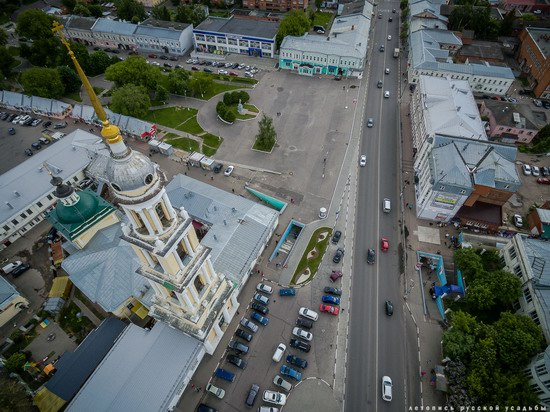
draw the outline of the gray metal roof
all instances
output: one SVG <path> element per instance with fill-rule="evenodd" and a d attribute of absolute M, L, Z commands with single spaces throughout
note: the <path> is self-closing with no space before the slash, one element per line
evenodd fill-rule
<path fill-rule="evenodd" d="M 21 93 L 0 90 L 0 105 L 22 109 L 38 111 L 42 113 L 61 114 L 71 109 L 70 104 L 58 100 L 50 99 L 34 96 L 28 96 Z"/>
<path fill-rule="evenodd" d="M 544 318 L 547 319 L 547 323 L 550 322 L 550 318 L 548 315 L 550 312 L 550 242 L 535 239 L 522 235 L 516 235 L 518 242 L 522 244 L 525 251 L 525 256 L 527 259 L 533 280 L 533 286 L 535 293 L 539 299 L 539 302 L 545 315 Z"/>
<path fill-rule="evenodd" d="M 105 107 L 104 110 L 110 122 L 118 126 L 121 130 L 123 132 L 135 135 L 140 135 L 146 132 L 150 132 L 153 124 L 133 117 L 123 115 L 116 113 Z M 93 122 L 99 124 L 100 122 L 92 106 L 76 104 L 70 114 L 70 118 L 81 119 L 87 122 Z"/>
<path fill-rule="evenodd" d="M 155 19 L 150 17 L 145 20 L 141 22 L 140 26 L 147 26 L 164 28 L 168 28 L 168 29 L 172 28 L 178 31 L 182 31 L 191 26 L 190 24 L 172 21 L 166 21 Z"/>
<path fill-rule="evenodd" d="M 6 279 L 2 276 L 0 276 L 0 310 L 2 311 L 6 309 L 7 307 L 11 305 L 14 298 L 20 295 L 14 286 Z"/>
<path fill-rule="evenodd" d="M 436 19 L 424 18 L 420 18 L 416 17 L 411 19 L 410 24 L 410 29 L 409 29 L 411 33 L 419 30 L 428 29 L 438 29 L 447 30 L 447 24 L 440 20 Z"/>
<path fill-rule="evenodd" d="M 517 127 L 525 129 L 530 129 L 538 132 L 538 129 L 544 127 L 545 123 L 533 115 L 533 109 L 529 106 L 522 104 L 513 104 L 509 102 L 498 101 L 490 99 L 484 99 L 483 103 L 491 112 L 495 118 L 497 125 L 513 127 Z M 513 116 L 514 112 L 520 114 L 521 122 L 518 126 L 514 121 Z M 540 123 L 538 125 L 534 124 L 534 122 Z"/>
<path fill-rule="evenodd" d="M 138 26 L 134 24 L 126 22 L 119 21 L 115 21 L 110 19 L 103 18 L 99 18 L 95 24 L 92 28 L 91 31 L 95 33 L 109 33 L 121 35 L 131 36 L 135 31 Z"/>
<path fill-rule="evenodd" d="M 132 324 L 125 329 L 115 344 L 67 408 L 67 411 L 81 412 L 160 411 L 167 411 L 171 401 L 186 384 L 186 377 L 191 375 L 204 355 L 204 349 L 201 342 L 169 327 L 165 323 L 157 322 L 151 330 L 144 329 Z"/>
<path fill-rule="evenodd" d="M 78 147 L 72 144 L 74 139 L 82 135 L 89 135 L 91 133 L 78 129 L 62 139 L 44 148 L 15 167 L 0 176 L 0 198 L 2 202 L 0 206 L 0 222 L 3 222 L 19 214 L 30 205 L 53 192 L 54 188 L 50 183 L 51 177 L 43 166 L 45 162 L 54 175 L 61 177 L 64 181 L 83 170 L 90 161 L 86 150 L 82 147 Z M 13 209 L 4 203 L 9 202 Z"/>
<path fill-rule="evenodd" d="M 280 23 L 278 22 L 264 21 L 232 17 L 228 18 L 214 17 L 209 17 L 192 30 L 195 32 L 207 31 L 208 32 L 229 34 L 274 40 L 279 28 Z"/>
<path fill-rule="evenodd" d="M 183 207 L 194 218 L 212 226 L 200 243 L 211 248 L 212 261 L 216 272 L 224 274 L 231 280 L 240 285 L 243 278 L 247 275 L 253 261 L 258 258 L 261 247 L 267 242 L 269 233 L 276 228 L 279 212 L 239 196 L 234 195 L 184 175 L 180 174 L 175 176 L 166 189 L 171 202 L 175 208 Z"/>
<path fill-rule="evenodd" d="M 448 22 L 448 18 L 440 14 L 440 5 L 435 4 L 431 1 L 423 0 L 410 4 L 410 15 L 412 20 L 414 20 L 415 16 L 419 14 L 426 13 L 434 17 L 431 18 L 439 20 L 445 23 Z"/>
<path fill-rule="evenodd" d="M 65 29 L 75 29 L 89 31 L 93 26 L 97 20 L 96 18 L 72 15 L 67 17 L 64 24 Z"/>
<path fill-rule="evenodd" d="M 142 25 L 138 25 L 135 31 L 135 36 L 146 36 L 160 39 L 179 40 L 182 34 L 182 31 L 168 28 L 150 26 Z"/>
<path fill-rule="evenodd" d="M 538 208 L 536 210 L 542 223 L 550 223 L 550 210 Z"/>
<path fill-rule="evenodd" d="M 55 365 L 56 372 L 53 376 L 45 385 L 48 390 L 68 402 L 73 398 L 106 355 L 113 346 L 118 337 L 127 325 L 117 318 L 111 317 L 104 320 L 97 328 L 87 335 L 83 342 L 78 346 L 74 352 L 65 352 Z"/>
<path fill-rule="evenodd" d="M 545 57 L 547 60 L 550 56 L 550 29 L 546 28 L 541 28 L 529 27 L 525 29 L 528 33 L 532 39 L 535 45 L 537 45 L 540 51 Z"/>
<path fill-rule="evenodd" d="M 84 249 L 71 254 L 62 262 L 62 268 L 69 274 L 71 282 L 91 300 L 100 305 L 106 312 L 112 312 L 119 308 L 128 298 L 133 296 L 143 301 L 144 297 L 150 288 L 149 282 L 135 271 L 141 266 L 137 256 L 129 244 L 121 239 L 122 229 L 120 224 L 115 224 L 97 232 Z"/>

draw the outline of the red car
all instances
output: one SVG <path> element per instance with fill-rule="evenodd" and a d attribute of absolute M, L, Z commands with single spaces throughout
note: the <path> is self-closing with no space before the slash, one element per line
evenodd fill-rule
<path fill-rule="evenodd" d="M 550 179 L 546 178 L 542 177 L 544 178 L 538 178 L 537 181 L 538 184 L 542 184 L 549 185 L 550 183 Z"/>
<path fill-rule="evenodd" d="M 238 76 L 238 73 L 234 72 L 235 71 L 230 71 L 229 74 L 231 76 Z"/>
<path fill-rule="evenodd" d="M 157 58 L 159 57 L 155 54 L 149 54 L 148 57 L 151 58 Z"/>
<path fill-rule="evenodd" d="M 192 65 L 191 70 L 195 71 L 199 71 L 200 69 L 194 66 L 193 67 Z"/>
<path fill-rule="evenodd" d="M 330 276 L 330 280 L 333 282 L 337 281 L 337 280 L 343 276 L 343 273 L 340 271 L 335 271 L 333 270 Z"/>
<path fill-rule="evenodd" d="M 339 308 L 338 308 L 334 306 L 324 304 L 320 304 L 320 308 L 319 308 L 321 312 L 325 312 L 336 316 L 339 314 Z"/>
<path fill-rule="evenodd" d="M 381 249 L 383 252 L 387 252 L 389 248 L 389 243 L 387 238 L 381 238 Z"/>

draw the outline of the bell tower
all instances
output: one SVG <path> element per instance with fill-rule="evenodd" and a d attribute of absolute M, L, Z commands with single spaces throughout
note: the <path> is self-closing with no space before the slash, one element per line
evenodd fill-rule
<path fill-rule="evenodd" d="M 235 286 L 223 275 L 215 272 L 210 256 L 211 250 L 200 243 L 189 215 L 183 208 L 177 211 L 173 207 L 166 193 L 166 175 L 148 157 L 127 147 L 123 140 L 118 127 L 110 123 L 104 110 L 62 32 L 63 26 L 54 21 L 53 33 L 57 33 L 66 47 L 93 105 L 96 114 L 103 124 L 101 133 L 110 150 L 110 156 L 104 174 L 117 203 L 129 219 L 129 224 L 123 224 L 123 239 L 130 243 L 141 263 L 138 273 L 147 278 L 156 293 L 149 314 L 156 319 L 166 323 L 203 342 L 208 353 L 213 353 L 238 307 Z"/>

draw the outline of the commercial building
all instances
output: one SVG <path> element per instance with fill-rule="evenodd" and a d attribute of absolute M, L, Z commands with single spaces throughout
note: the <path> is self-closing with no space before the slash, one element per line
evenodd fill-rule
<path fill-rule="evenodd" d="M 285 12 L 293 10 L 300 10 L 304 11 L 308 8 L 309 0 L 243 0 L 243 7 L 251 9 L 256 9 L 272 11 L 276 11 Z"/>
<path fill-rule="evenodd" d="M 521 42 L 519 50 L 518 59 L 522 71 L 527 77 L 536 97 L 544 99 L 550 99 L 550 29 L 534 28 L 524 28 L 519 36 Z"/>
<path fill-rule="evenodd" d="M 233 16 L 228 18 L 214 17 L 209 17 L 193 29 L 193 40 L 196 53 L 225 55 L 230 53 L 237 54 L 243 54 L 251 56 L 274 58 L 276 50 L 276 37 L 279 27 L 279 22 L 247 19 L 240 18 Z"/>

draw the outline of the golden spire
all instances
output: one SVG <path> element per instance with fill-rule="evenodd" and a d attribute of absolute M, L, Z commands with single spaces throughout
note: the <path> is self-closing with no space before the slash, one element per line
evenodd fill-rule
<path fill-rule="evenodd" d="M 117 157 L 124 157 L 130 152 L 124 143 L 118 127 L 110 123 L 107 117 L 106 113 L 79 63 L 70 47 L 69 43 L 62 32 L 64 26 L 54 20 L 52 31 L 53 33 L 58 35 L 61 41 L 65 46 L 74 65 L 94 108 L 96 114 L 103 124 L 101 134 L 110 147 L 113 154 Z"/>

